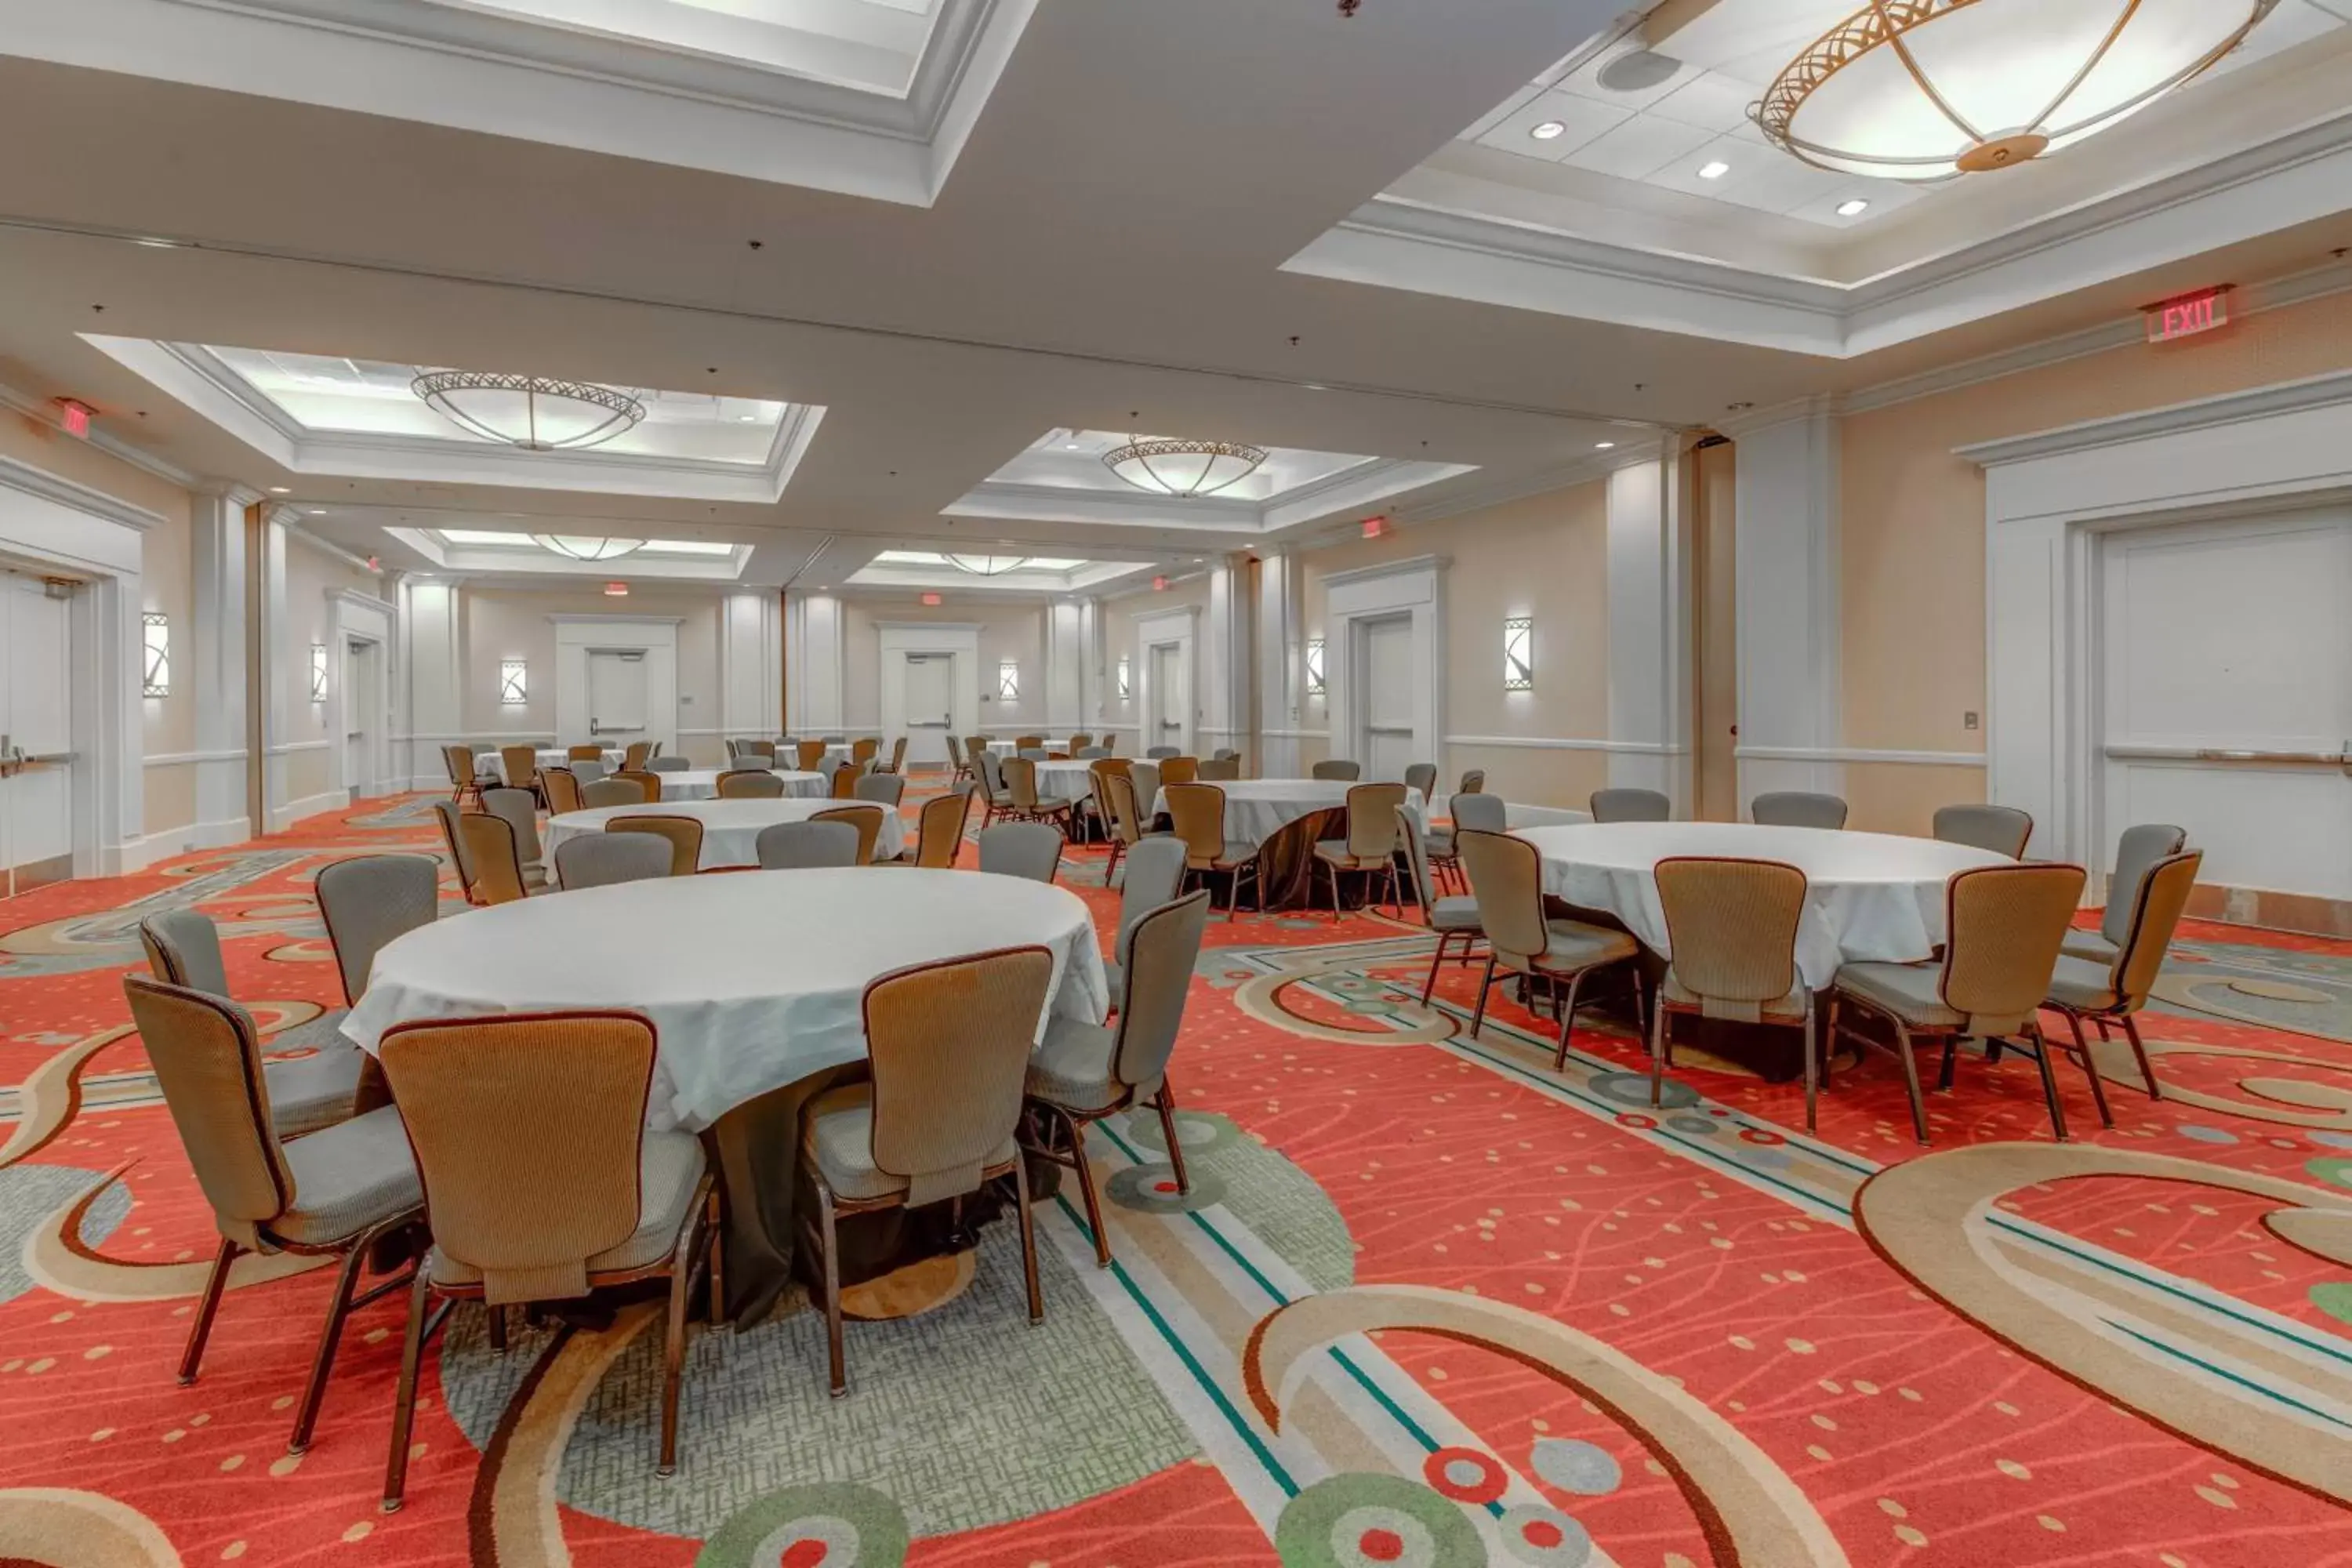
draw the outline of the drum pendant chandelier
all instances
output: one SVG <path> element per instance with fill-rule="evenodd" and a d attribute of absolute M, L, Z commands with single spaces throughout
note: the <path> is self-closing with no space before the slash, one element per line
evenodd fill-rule
<path fill-rule="evenodd" d="M 548 552 L 579 562 L 593 563 L 612 560 L 633 552 L 643 547 L 646 542 L 638 539 L 600 536 L 572 536 L 544 533 L 530 534 L 533 542 Z"/>
<path fill-rule="evenodd" d="M 993 577 L 1017 569 L 1025 564 L 1027 558 L 1024 556 L 950 552 L 945 554 L 944 559 L 957 569 L 967 574 L 985 577 Z"/>
<path fill-rule="evenodd" d="M 2273 9 L 2277 0 L 1873 0 L 1806 49 L 1780 73 L 1750 112 L 1768 140 L 1807 163 L 1836 172 L 1919 183 L 2011 167 L 2097 133 L 2192 79 L 2228 53 Z"/>
<path fill-rule="evenodd" d="M 1166 438 L 1138 438 L 1104 455 L 1103 461 L 1120 479 L 1136 489 L 1184 500 L 1214 495 L 1246 479 L 1268 459 L 1266 450 L 1240 443 Z"/>
<path fill-rule="evenodd" d="M 450 422 L 485 439 L 535 452 L 576 449 L 597 446 L 628 431 L 646 417 L 644 404 L 626 393 L 597 384 L 502 373 L 440 370 L 423 372 L 412 381 L 412 392 Z"/>

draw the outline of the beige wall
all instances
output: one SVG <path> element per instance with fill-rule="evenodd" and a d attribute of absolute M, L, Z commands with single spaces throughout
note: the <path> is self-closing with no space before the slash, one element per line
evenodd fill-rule
<path fill-rule="evenodd" d="M 1020 726 L 1043 725 L 1046 710 L 1046 607 L 1039 603 L 983 607 L 967 602 L 929 608 L 917 602 L 883 600 L 844 603 L 844 733 L 879 733 L 886 716 L 881 713 L 878 622 L 941 622 L 979 625 L 980 690 L 985 699 L 978 708 L 982 731 L 1010 733 Z M 1020 700 L 1013 704 L 997 701 L 999 665 L 1008 658 L 1019 665 Z"/>
<path fill-rule="evenodd" d="M 170 697 L 143 700 L 143 752 L 151 757 L 184 754 L 194 750 L 194 697 L 187 673 L 193 670 L 189 636 L 193 612 L 190 553 L 191 496 L 185 489 L 30 416 L 0 413 L 0 454 L 157 513 L 165 520 L 143 539 L 141 610 L 161 611 L 169 616 L 175 670 Z M 170 763 L 145 769 L 142 831 L 149 836 L 186 827 L 194 821 L 194 768 L 193 763 Z"/>
<path fill-rule="evenodd" d="M 536 739 L 567 744 L 586 738 L 556 734 L 557 637 L 551 614 L 678 618 L 677 650 L 678 751 L 697 763 L 716 765 L 724 760 L 724 746 L 716 733 L 720 722 L 719 656 L 721 597 L 712 589 L 664 590 L 635 584 L 626 598 L 607 597 L 599 587 L 562 586 L 545 590 L 468 585 L 462 591 L 463 626 L 460 647 L 463 726 L 481 745 Z M 508 707 L 499 702 L 500 661 L 519 658 L 526 662 L 526 704 Z"/>
<path fill-rule="evenodd" d="M 1325 637 L 1325 579 L 1333 573 L 1423 555 L 1444 556 L 1447 657 L 1447 731 L 1452 735 L 1601 740 L 1608 735 L 1607 518 L 1605 481 L 1591 481 L 1370 540 L 1352 541 L 1301 555 L 1302 635 L 1307 640 Z M 1485 769 L 1488 790 L 1521 803 L 1579 805 L 1608 778 L 1605 752 L 1465 743 L 1448 747 L 1453 770 Z M 1502 685 L 1502 622 L 1520 616 L 1534 620 L 1535 684 L 1531 691 L 1507 693 Z M 1299 728 L 1323 731 L 1329 721 L 1323 699 L 1309 698 Z M 1302 741 L 1302 759 L 1308 763 L 1329 753 L 1328 740 Z"/>
<path fill-rule="evenodd" d="M 1139 755 L 1149 749 L 1140 733 L 1140 702 L 1143 677 L 1137 644 L 1137 622 L 1194 605 L 1202 610 L 1195 634 L 1196 662 L 1205 670 L 1206 607 L 1210 598 L 1210 576 L 1204 573 L 1171 583 L 1167 589 L 1107 598 L 1102 602 L 1100 621 L 1104 665 L 1101 688 L 1102 723 L 1118 737 L 1118 749 L 1122 755 Z M 1118 660 L 1124 655 L 1130 663 L 1130 696 L 1122 702 L 1117 692 Z M 1230 743 L 1219 738 L 1209 750 Z"/>
<path fill-rule="evenodd" d="M 2208 336 L 2161 345 L 2137 343 L 1845 418 L 1843 429 L 1841 513 L 1843 744 L 1857 749 L 1979 751 L 1984 732 L 1965 730 L 1962 714 L 1986 706 L 1985 489 L 1982 470 L 1951 453 L 1955 447 L 2334 372 L 2352 366 L 2352 293 L 2341 293 L 2242 319 Z M 1864 763 L 1848 766 L 1847 789 L 1857 828 L 1924 833 L 1936 805 L 1983 798 L 1982 769 Z"/>
<path fill-rule="evenodd" d="M 328 704 L 311 700 L 310 652 L 313 644 L 328 647 L 330 679 L 341 679 L 341 651 L 334 647 L 329 595 L 349 591 L 381 598 L 385 592 L 383 579 L 296 534 L 289 533 L 286 561 L 286 647 L 289 652 L 283 668 L 273 672 L 283 694 L 281 710 L 288 722 L 280 743 L 308 747 L 286 757 L 286 799 L 289 804 L 310 801 L 329 788 L 334 773 Z"/>

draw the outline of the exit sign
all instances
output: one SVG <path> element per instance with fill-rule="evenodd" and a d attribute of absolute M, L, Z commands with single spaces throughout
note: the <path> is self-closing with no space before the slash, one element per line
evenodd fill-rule
<path fill-rule="evenodd" d="M 2227 299 L 2232 286 L 2224 284 L 2143 307 L 2147 342 L 2167 342 L 2191 336 L 2228 324 Z"/>

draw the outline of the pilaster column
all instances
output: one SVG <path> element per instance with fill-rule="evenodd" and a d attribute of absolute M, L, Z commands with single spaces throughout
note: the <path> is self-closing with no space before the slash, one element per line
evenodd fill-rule
<path fill-rule="evenodd" d="M 845 662 L 842 605 L 837 599 L 824 594 L 788 594 L 783 633 L 788 652 L 787 727 L 797 738 L 845 731 L 844 683 Z"/>
<path fill-rule="evenodd" d="M 723 752 L 729 739 L 776 739 L 782 709 L 782 605 L 772 590 L 729 590 L 722 597 L 719 644 L 719 706 L 710 721 L 718 727 L 714 750 Z"/>
<path fill-rule="evenodd" d="M 1736 751 L 1742 805 L 1759 792 L 1786 788 L 1843 794 L 1839 507 L 1841 418 L 1826 400 L 1808 400 L 1723 428 L 1736 441 L 1735 542 L 1739 742 Z"/>
<path fill-rule="evenodd" d="M 1258 732 L 1255 771 L 1262 777 L 1297 776 L 1302 770 L 1298 733 L 1303 713 L 1302 677 L 1303 633 L 1297 562 L 1289 546 L 1284 546 L 1260 554 L 1254 611 Z"/>
<path fill-rule="evenodd" d="M 464 738 L 463 686 L 463 606 L 459 579 L 414 574 L 403 577 L 398 588 L 403 651 L 395 702 L 404 733 L 394 739 L 405 749 L 394 771 L 404 763 L 413 787 L 428 788 L 446 784 L 446 771 L 441 761 L 440 747 Z"/>
<path fill-rule="evenodd" d="M 191 611 L 184 667 L 173 678 L 186 684 L 194 707 L 194 816 L 189 841 L 194 847 L 211 847 L 245 841 L 257 830 L 249 816 L 250 735 L 247 712 L 247 509 L 262 500 L 260 494 L 237 486 L 199 492 L 193 499 L 191 552 Z"/>
<path fill-rule="evenodd" d="M 1256 607 L 1250 599 L 1246 557 L 1229 554 L 1212 567 L 1202 658 L 1202 733 L 1208 752 L 1228 747 L 1249 752 L 1254 739 L 1252 722 Z"/>
<path fill-rule="evenodd" d="M 1607 481 L 1609 779 L 1611 785 L 1655 789 L 1668 795 L 1679 816 L 1689 815 L 1688 657 L 1690 628 L 1688 599 L 1688 522 L 1678 438 L 1612 471 Z"/>
<path fill-rule="evenodd" d="M 1045 608 L 1045 727 L 1058 737 L 1087 728 L 1084 698 L 1087 646 L 1082 605 L 1075 599 L 1052 601 Z"/>

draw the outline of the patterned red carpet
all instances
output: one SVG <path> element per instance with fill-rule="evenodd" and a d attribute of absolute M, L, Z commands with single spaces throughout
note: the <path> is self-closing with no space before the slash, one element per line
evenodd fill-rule
<path fill-rule="evenodd" d="M 822 1332 L 799 1301 L 756 1329 L 691 1335 L 678 1474 L 654 1474 L 659 1320 L 630 1307 L 607 1330 L 533 1331 L 494 1355 L 467 1308 L 429 1350 L 405 1510 L 377 1510 L 403 1308 L 397 1295 L 356 1315 L 310 1453 L 284 1447 L 331 1281 L 319 1267 L 284 1258 L 236 1276 L 195 1386 L 172 1373 L 215 1237 L 122 1002 L 141 914 L 193 903 L 222 923 L 233 990 L 269 1026 L 297 1024 L 340 997 L 309 886 L 334 857 L 435 843 L 421 797 L 309 820 L 294 833 L 0 905 L 0 1563 L 91 1568 L 219 1563 L 1143 1568 L 1163 1564 L 1934 1565 L 2099 1564 L 2312 1568 L 2352 1560 L 2352 949 L 2217 926 L 2184 931 L 2147 1026 L 2165 1099 L 2147 1096 L 2126 1049 L 2101 1052 L 2119 1126 L 2102 1132 L 2079 1069 L 2059 1069 L 2076 1142 L 2053 1142 L 2032 1061 L 1965 1057 L 1920 1151 L 1891 1059 L 1842 1060 L 1814 1140 L 1802 1135 L 1801 1093 L 1687 1051 L 1655 1112 L 1627 1025 L 1598 1013 L 1556 1074 L 1549 1023 L 1501 1002 L 1480 1039 L 1467 1037 L 1470 971 L 1450 968 L 1430 1011 L 1417 1004 L 1427 944 L 1378 915 L 1213 921 L 1174 1067 L 1194 1192 L 1173 1192 L 1156 1121 L 1114 1121 L 1096 1142 L 1118 1267 L 1100 1272 L 1069 1195 L 1045 1205 L 1046 1325 L 1027 1326 L 1009 1227 L 857 1293 L 849 1398 L 825 1397 Z M 1109 915 L 1098 851 L 1078 850 L 1062 879 Z"/>

